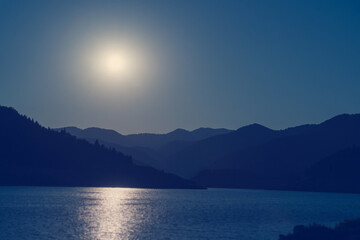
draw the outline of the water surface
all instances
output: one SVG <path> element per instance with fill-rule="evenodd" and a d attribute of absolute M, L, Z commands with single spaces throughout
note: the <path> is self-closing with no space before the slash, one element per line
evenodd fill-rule
<path fill-rule="evenodd" d="M 35 187 L 0 187 L 0 239 L 34 239 L 38 240 L 49 239 L 106 239 L 212 239 L 277 240 L 280 233 L 287 233 L 292 230 L 294 225 L 311 223 L 315 222 L 332 225 L 345 219 L 360 217 L 360 195 L 352 194 L 311 193 L 251 190 L 221 189 L 197 190 L 163 190 L 108 188 L 57 188 Z"/>

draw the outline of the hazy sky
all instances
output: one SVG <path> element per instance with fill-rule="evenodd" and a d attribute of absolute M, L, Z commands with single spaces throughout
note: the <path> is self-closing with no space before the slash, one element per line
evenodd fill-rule
<path fill-rule="evenodd" d="M 360 1 L 267 1 L 167 1 L 32 1 L 0 0 L 0 105 L 13 106 L 20 112 L 37 120 L 43 125 L 52 127 L 73 126 L 84 127 L 95 126 L 115 129 L 122 133 L 155 132 L 166 132 L 177 128 L 194 129 L 200 127 L 224 127 L 233 129 L 255 122 L 277 129 L 305 123 L 316 123 L 340 113 L 360 113 Z M 86 64 L 95 57 L 100 69 L 104 61 L 94 53 L 109 43 L 128 47 L 131 53 L 126 58 L 135 58 L 127 70 L 132 77 L 127 79 L 123 76 L 108 80 L 104 73 L 93 69 Z"/>

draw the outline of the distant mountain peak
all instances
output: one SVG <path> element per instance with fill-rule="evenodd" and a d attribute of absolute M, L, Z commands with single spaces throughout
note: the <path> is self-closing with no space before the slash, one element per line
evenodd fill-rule
<path fill-rule="evenodd" d="M 335 122 L 340 122 L 350 120 L 360 120 L 360 114 L 353 114 L 343 113 L 345 114 L 341 114 L 331 118 L 323 122 L 322 123 L 322 124 L 326 123 Z"/>
<path fill-rule="evenodd" d="M 360 125 L 360 114 L 340 114 L 342 115 L 338 115 L 319 124 L 319 126 L 326 127 L 326 128 L 331 127 L 345 128 L 350 127 L 356 125 Z"/>
<path fill-rule="evenodd" d="M 118 132 L 112 129 L 108 129 L 95 127 L 90 127 L 85 129 L 83 130 L 85 131 L 89 131 L 98 132 L 98 131 L 110 133 L 117 135 L 123 135 Z"/>
<path fill-rule="evenodd" d="M 73 131 L 82 131 L 83 129 L 73 126 L 69 126 L 69 127 L 56 128 L 56 130 L 63 130 L 68 131 L 66 130 Z"/>
<path fill-rule="evenodd" d="M 213 131 L 220 131 L 229 132 L 234 130 L 230 130 L 225 128 L 215 128 L 205 127 L 202 127 L 198 128 L 190 132 L 198 132 Z"/>
<path fill-rule="evenodd" d="M 179 133 L 189 133 L 190 131 L 180 128 L 178 128 L 174 130 L 168 133 L 168 134 Z"/>
<path fill-rule="evenodd" d="M 268 130 L 266 131 L 270 130 L 273 131 L 273 130 L 262 125 L 257 123 L 252 123 L 254 124 L 247 125 L 242 127 L 238 129 L 237 130 L 237 131 L 242 130 Z"/>

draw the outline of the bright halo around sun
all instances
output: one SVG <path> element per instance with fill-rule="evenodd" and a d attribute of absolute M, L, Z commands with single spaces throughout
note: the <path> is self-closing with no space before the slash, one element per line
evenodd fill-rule
<path fill-rule="evenodd" d="M 150 41 L 140 37 L 134 38 L 103 34 L 104 37 L 95 36 L 86 38 L 79 43 L 78 47 L 74 50 L 73 54 L 75 62 L 70 66 L 71 72 L 77 81 L 76 82 L 84 93 L 103 98 L 127 98 L 145 95 L 145 92 L 149 92 L 150 88 L 154 88 L 158 82 L 159 76 L 160 62 L 164 62 L 157 47 Z"/>

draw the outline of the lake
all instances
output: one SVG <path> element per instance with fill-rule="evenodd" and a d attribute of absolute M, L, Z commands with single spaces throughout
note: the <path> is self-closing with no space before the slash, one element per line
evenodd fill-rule
<path fill-rule="evenodd" d="M 277 240 L 280 233 L 287 233 L 291 231 L 294 225 L 317 222 L 332 226 L 342 220 L 360 217 L 360 195 L 352 194 L 340 194 L 252 190 L 228 189 L 190 190 L 159 190 L 115 188 L 62 188 L 40 187 L 0 187 L 0 239 L 12 240 L 17 239 L 106 239 L 212 239 Z"/>

